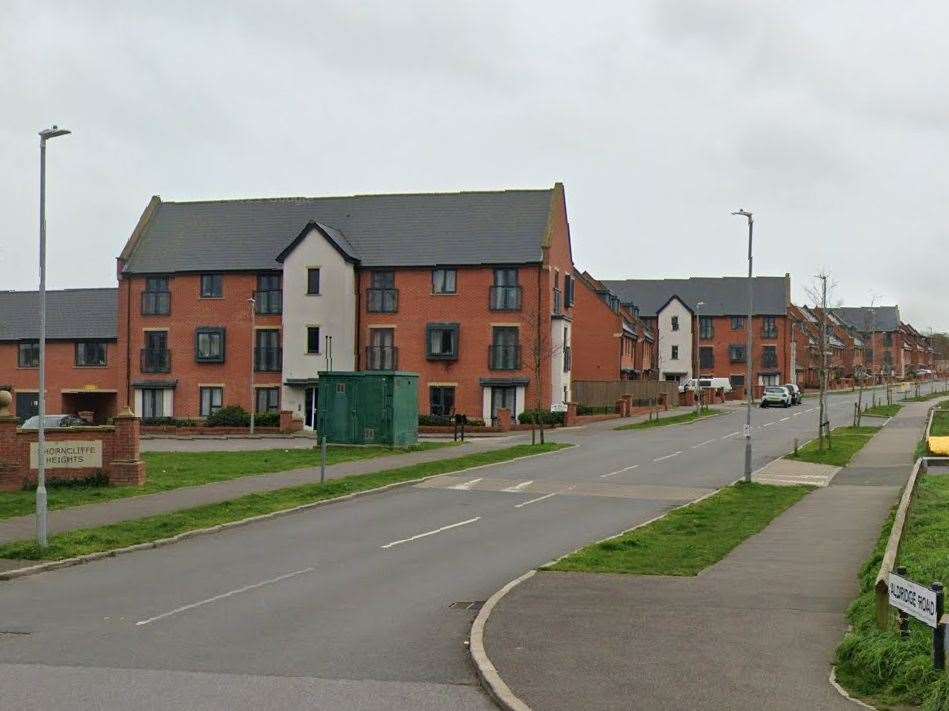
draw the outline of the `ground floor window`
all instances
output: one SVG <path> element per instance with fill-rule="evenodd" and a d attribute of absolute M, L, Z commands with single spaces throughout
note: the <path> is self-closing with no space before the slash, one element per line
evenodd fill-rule
<path fill-rule="evenodd" d="M 200 416 L 208 417 L 223 407 L 223 387 L 200 387 Z"/>
<path fill-rule="evenodd" d="M 503 387 L 491 387 L 491 414 L 492 418 L 497 418 L 498 412 L 502 409 L 507 409 L 511 412 L 512 416 L 516 414 L 516 387 L 501 386 Z"/>
<path fill-rule="evenodd" d="M 737 375 L 731 375 L 729 379 L 731 385 L 733 389 L 744 387 L 745 383 L 745 375 L 741 374 Z"/>
<path fill-rule="evenodd" d="M 455 386 L 430 386 L 430 414 L 434 416 L 449 417 L 455 414 Z"/>
<path fill-rule="evenodd" d="M 759 385 L 768 386 L 775 386 L 780 385 L 780 374 L 763 374 L 759 376 Z"/>
<path fill-rule="evenodd" d="M 256 394 L 256 414 L 275 413 L 279 412 L 280 403 L 279 400 L 280 389 L 275 387 L 273 388 L 258 388 Z"/>
<path fill-rule="evenodd" d="M 141 389 L 142 403 L 142 418 L 147 419 L 160 418 L 165 416 L 163 405 L 164 403 L 164 391 L 161 389 Z"/>
<path fill-rule="evenodd" d="M 38 393 L 17 393 L 16 398 L 16 416 L 21 423 L 30 418 L 37 415 L 39 410 L 38 403 Z"/>

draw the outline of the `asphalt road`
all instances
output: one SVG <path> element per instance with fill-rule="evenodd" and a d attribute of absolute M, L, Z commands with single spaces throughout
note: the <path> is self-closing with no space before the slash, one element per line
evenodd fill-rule
<path fill-rule="evenodd" d="M 261 708 L 382 709 L 492 709 L 477 685 L 467 659 L 465 640 L 474 612 L 452 603 L 482 601 L 513 577 L 587 542 L 613 534 L 740 476 L 743 464 L 742 409 L 728 407 L 728 414 L 692 424 L 645 431 L 613 432 L 609 423 L 557 433 L 555 439 L 579 445 L 558 453 L 478 470 L 168 546 L 0 584 L 0 705 L 20 709 L 129 708 L 254 709 Z M 754 467 L 761 467 L 816 431 L 816 398 L 792 409 L 753 410 Z M 849 422 L 854 395 L 831 396 L 831 419 L 837 426 Z"/>

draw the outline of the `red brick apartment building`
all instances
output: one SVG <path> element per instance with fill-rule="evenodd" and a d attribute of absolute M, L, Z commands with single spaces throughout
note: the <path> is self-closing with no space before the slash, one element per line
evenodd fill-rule
<path fill-rule="evenodd" d="M 653 332 L 602 283 L 585 272 L 575 271 L 576 295 L 574 330 L 574 361 L 572 374 L 574 381 L 608 381 L 656 379 L 656 340 Z"/>
<path fill-rule="evenodd" d="M 46 409 L 49 414 L 67 414 L 84 413 L 97 425 L 116 415 L 121 357 L 117 342 L 116 313 L 116 288 L 78 289 L 47 292 Z M 10 391 L 14 397 L 14 414 L 22 421 L 38 413 L 39 317 L 39 292 L 0 292 L 0 389 Z"/>
<path fill-rule="evenodd" d="M 898 306 L 878 306 L 874 307 L 841 307 L 832 309 L 833 313 L 846 325 L 859 335 L 864 343 L 865 364 L 873 375 L 902 378 L 910 376 L 922 368 L 933 370 L 935 365 L 935 351 L 931 339 L 925 337 L 910 325 L 902 322 Z"/>
<path fill-rule="evenodd" d="M 235 404 L 261 412 L 292 409 L 311 427 L 317 407 L 315 387 L 319 370 L 380 369 L 420 373 L 420 410 L 439 415 L 462 413 L 488 419 L 504 406 L 517 413 L 534 406 L 547 408 L 570 399 L 571 337 L 575 288 L 564 189 L 558 182 L 552 189 L 482 192 L 181 202 L 150 201 L 118 260 L 118 319 L 121 404 L 130 403 L 142 417 L 204 417 L 223 405 Z"/>

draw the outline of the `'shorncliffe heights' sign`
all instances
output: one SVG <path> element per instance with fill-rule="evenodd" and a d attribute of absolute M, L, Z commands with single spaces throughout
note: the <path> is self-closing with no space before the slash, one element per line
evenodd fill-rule
<path fill-rule="evenodd" d="M 45 463 L 47 468 L 73 469 L 102 467 L 102 440 L 87 440 L 85 441 L 50 441 L 45 443 Z M 30 467 L 35 470 L 38 466 L 38 444 L 33 442 L 30 449 Z"/>
<path fill-rule="evenodd" d="M 937 627 L 937 595 L 935 591 L 892 573 L 888 576 L 889 599 L 890 605 L 907 613 L 933 628 Z"/>

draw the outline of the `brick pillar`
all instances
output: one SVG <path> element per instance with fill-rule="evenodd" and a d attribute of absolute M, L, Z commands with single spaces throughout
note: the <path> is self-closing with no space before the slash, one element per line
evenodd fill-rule
<path fill-rule="evenodd" d="M 10 405 L 12 401 L 12 395 L 4 390 L 0 390 L 0 490 L 7 491 L 14 491 L 20 489 L 22 485 L 22 477 L 19 472 L 19 466 L 17 462 L 16 442 L 17 418 L 10 414 Z"/>
<path fill-rule="evenodd" d="M 109 467 L 110 483 L 114 485 L 132 485 L 139 486 L 145 483 L 146 477 L 145 464 L 140 457 L 140 419 L 127 407 L 114 418 L 115 427 L 114 436 L 114 458 Z"/>
<path fill-rule="evenodd" d="M 513 425 L 512 420 L 512 414 L 510 410 L 506 408 L 500 408 L 497 415 L 499 428 L 503 431 L 510 431 Z"/>
<path fill-rule="evenodd" d="M 280 410 L 279 428 L 282 433 L 287 434 L 297 432 L 303 430 L 303 424 L 302 420 L 295 418 L 293 412 L 288 410 Z"/>
<path fill-rule="evenodd" d="M 572 426 L 576 424 L 578 412 L 578 404 L 570 402 L 572 403 L 567 403 L 567 409 L 565 413 L 564 422 L 564 426 Z"/>
<path fill-rule="evenodd" d="M 615 409 L 618 414 L 622 417 L 629 417 L 629 403 L 625 398 L 621 398 L 616 401 Z"/>

